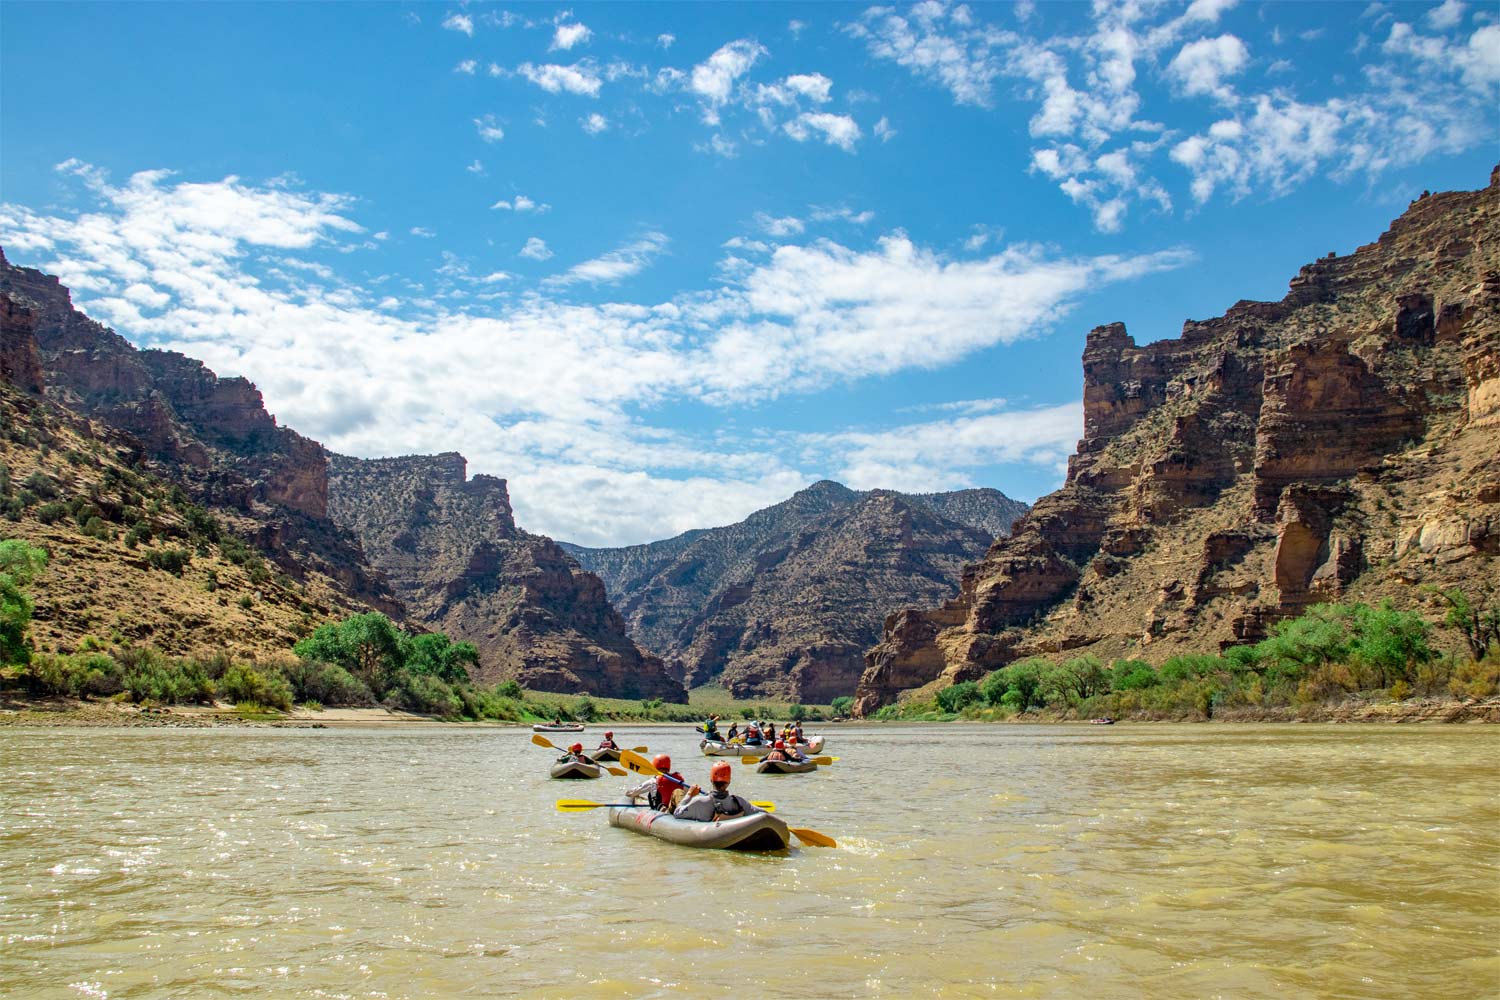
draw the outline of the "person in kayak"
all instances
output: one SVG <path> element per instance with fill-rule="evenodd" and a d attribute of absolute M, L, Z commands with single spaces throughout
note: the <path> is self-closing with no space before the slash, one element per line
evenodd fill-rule
<path fill-rule="evenodd" d="M 777 740 L 774 745 L 772 751 L 765 756 L 763 760 L 770 761 L 779 761 L 784 762 L 789 760 L 786 751 L 786 743 L 782 740 Z"/>
<path fill-rule="evenodd" d="M 712 765 L 710 772 L 712 791 L 704 793 L 700 786 L 694 785 L 688 792 L 686 797 L 672 814 L 678 818 L 709 822 L 724 818 L 731 818 L 757 813 L 761 810 L 748 801 L 728 790 L 732 771 L 729 762 L 721 761 Z"/>
<path fill-rule="evenodd" d="M 794 743 L 802 744 L 806 743 L 802 726 L 800 722 L 793 723 L 792 733 Z"/>
<path fill-rule="evenodd" d="M 576 762 L 586 764 L 592 764 L 595 762 L 583 752 L 583 747 L 581 743 L 573 743 L 562 756 L 558 758 L 558 763 Z"/>
<path fill-rule="evenodd" d="M 619 750 L 620 748 L 614 740 L 612 731 L 607 731 L 596 749 L 602 749 Z"/>
<path fill-rule="evenodd" d="M 727 735 L 727 742 L 732 743 L 736 742 L 739 738 L 739 732 L 738 721 L 732 723 Z"/>
<path fill-rule="evenodd" d="M 810 759 L 810 758 L 801 752 L 796 743 L 790 743 L 786 745 L 785 754 L 788 761 L 792 763 L 803 763 Z"/>
<path fill-rule="evenodd" d="M 762 744 L 761 732 L 756 722 L 752 720 L 747 725 L 745 736 L 745 744 L 748 746 L 758 746 Z"/>
<path fill-rule="evenodd" d="M 710 715 L 703 724 L 703 731 L 707 740 L 718 742 L 722 742 L 722 738 L 718 730 L 718 715 Z"/>
<path fill-rule="evenodd" d="M 671 760 L 667 754 L 656 754 L 650 763 L 662 774 L 647 779 L 634 787 L 627 789 L 626 794 L 633 802 L 645 797 L 652 808 L 662 811 L 668 811 L 683 794 L 687 784 L 680 774 L 671 771 Z"/>

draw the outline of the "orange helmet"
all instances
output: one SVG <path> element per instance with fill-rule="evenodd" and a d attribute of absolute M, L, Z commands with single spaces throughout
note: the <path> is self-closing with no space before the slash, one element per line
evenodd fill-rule
<path fill-rule="evenodd" d="M 711 782 L 730 782 L 732 771 L 731 765 L 727 762 L 720 761 L 713 764 L 710 770 L 710 776 Z"/>
<path fill-rule="evenodd" d="M 575 753 L 581 753 L 583 749 L 582 743 L 575 743 L 569 747 L 569 751 Z"/>
<path fill-rule="evenodd" d="M 651 762 L 654 767 L 664 772 L 670 769 L 671 765 L 671 761 L 669 755 L 662 753 L 654 756 Z"/>
<path fill-rule="evenodd" d="M 777 749 L 785 749 L 785 742 L 779 739 L 775 741 L 774 747 Z"/>

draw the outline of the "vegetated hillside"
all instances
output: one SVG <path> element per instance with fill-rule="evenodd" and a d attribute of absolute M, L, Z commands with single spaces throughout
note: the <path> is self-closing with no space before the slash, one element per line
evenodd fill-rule
<path fill-rule="evenodd" d="M 949 595 L 958 568 L 987 549 L 999 524 L 1005 526 L 1027 508 L 992 489 L 914 496 L 884 491 L 858 492 L 825 480 L 732 526 L 693 531 L 665 541 L 618 549 L 566 548 L 587 568 L 599 573 L 639 643 L 663 655 L 691 687 L 717 681 L 738 697 L 774 697 L 821 703 L 852 692 L 863 666 L 863 652 L 876 637 L 884 614 L 903 603 Z"/>
<path fill-rule="evenodd" d="M 466 478 L 466 460 L 458 453 L 369 460 L 329 454 L 329 510 L 335 520 L 353 531 L 373 561 L 387 576 L 411 618 L 476 645 L 480 653 L 480 681 L 514 679 L 532 689 L 687 702 L 686 691 L 656 657 L 642 654 L 626 633 L 624 622 L 609 602 L 598 576 L 584 571 L 551 539 L 527 533 L 515 525 L 505 480 L 483 475 Z"/>
<path fill-rule="evenodd" d="M 284 651 L 322 620 L 363 609 L 344 594 L 335 581 L 314 570 L 295 581 L 245 541 L 259 530 L 258 522 L 230 508 L 207 509 L 191 501 L 181 487 L 152 474 L 136 440 L 17 388 L 6 372 L 0 392 L 0 536 L 18 538 L 49 551 L 49 565 L 31 590 L 37 607 L 29 632 L 39 649 L 70 654 L 90 639 L 101 645 L 151 643 L 173 656 L 219 650 L 236 656 Z"/>
<path fill-rule="evenodd" d="M 1066 650 L 1160 661 L 1181 652 L 1206 652 L 1263 637 L 1270 624 L 1320 601 L 1397 599 L 1408 607 L 1423 600 L 1423 585 L 1458 586 L 1481 595 L 1495 586 L 1500 545 L 1500 173 L 1482 191 L 1422 195 L 1375 243 L 1304 266 L 1280 303 L 1239 302 L 1219 319 L 1185 323 L 1181 337 L 1137 347 L 1120 323 L 1093 329 L 1084 350 L 1085 435 L 1063 488 L 1043 498 L 981 561 L 964 569 L 959 596 L 932 610 L 906 610 L 888 617 L 882 642 L 867 654 L 855 711 L 867 713 L 912 689 L 971 679 L 1022 657 Z"/>

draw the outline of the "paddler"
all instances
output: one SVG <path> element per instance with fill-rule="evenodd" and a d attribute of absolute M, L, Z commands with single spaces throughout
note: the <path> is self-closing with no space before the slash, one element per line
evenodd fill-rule
<path fill-rule="evenodd" d="M 762 811 L 744 798 L 728 791 L 732 770 L 729 762 L 721 761 L 713 764 L 710 769 L 711 792 L 704 793 L 700 786 L 695 785 L 689 790 L 685 799 L 674 811 L 675 817 L 708 822 L 756 813 Z"/>
<path fill-rule="evenodd" d="M 771 761 L 785 762 L 789 760 L 786 751 L 786 743 L 782 740 L 777 740 L 774 745 L 772 751 L 765 756 L 764 760 Z"/>
<path fill-rule="evenodd" d="M 605 750 L 619 750 L 620 748 L 614 740 L 612 731 L 606 731 L 603 738 L 596 749 Z"/>
<path fill-rule="evenodd" d="M 756 722 L 752 720 L 747 725 L 745 736 L 745 742 L 747 746 L 753 745 L 756 746 L 761 745 L 762 741 L 761 732 Z"/>
<path fill-rule="evenodd" d="M 736 742 L 739 738 L 739 731 L 738 722 L 736 721 L 732 723 L 727 735 L 727 742 L 732 743 Z"/>
<path fill-rule="evenodd" d="M 796 743 L 791 743 L 786 745 L 785 754 L 788 761 L 792 763 L 800 763 L 804 762 L 811 759 L 801 752 Z"/>
<path fill-rule="evenodd" d="M 653 809 L 668 811 L 683 794 L 687 784 L 680 774 L 671 771 L 671 761 L 669 755 L 663 753 L 653 756 L 651 763 L 661 774 L 647 779 L 626 791 L 626 795 L 633 801 L 645 797 Z"/>
<path fill-rule="evenodd" d="M 703 725 L 703 731 L 705 735 L 705 739 L 716 742 L 722 742 L 717 725 L 719 717 L 716 715 L 710 715 Z"/>
<path fill-rule="evenodd" d="M 558 763 L 576 762 L 586 764 L 592 764 L 595 762 L 585 754 L 581 743 L 573 743 L 562 756 L 558 758 Z"/>

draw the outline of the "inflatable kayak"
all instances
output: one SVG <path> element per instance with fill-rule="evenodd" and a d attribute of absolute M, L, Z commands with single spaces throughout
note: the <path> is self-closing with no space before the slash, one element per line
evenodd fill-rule
<path fill-rule="evenodd" d="M 773 747 L 767 744 L 760 744 L 750 745 L 739 743 L 728 743 L 716 741 L 702 740 L 700 744 L 703 754 L 707 756 L 726 756 L 730 757 L 749 756 L 761 757 L 770 753 Z"/>
<path fill-rule="evenodd" d="M 545 724 L 535 724 L 531 727 L 535 733 L 546 733 L 550 732 L 555 733 L 567 732 L 572 733 L 583 732 L 585 728 L 584 724 L 574 723 L 566 723 L 561 725 Z"/>
<path fill-rule="evenodd" d="M 615 762 L 620 760 L 620 753 L 618 749 L 602 749 L 588 751 L 589 756 L 598 762 Z"/>
<path fill-rule="evenodd" d="M 597 764 L 586 764 L 575 761 L 568 761 L 554 764 L 551 769 L 551 777 L 555 779 L 595 779 L 601 776 L 601 767 Z"/>
<path fill-rule="evenodd" d="M 785 850 L 789 845 L 789 831 L 787 825 L 773 814 L 764 812 L 711 822 L 682 819 L 644 806 L 632 807 L 613 806 L 608 811 L 609 823 L 614 826 L 653 836 L 672 843 L 691 847 L 753 851 Z"/>
<path fill-rule="evenodd" d="M 756 767 L 756 772 L 764 774 L 788 774 L 805 773 L 817 770 L 818 766 L 814 761 L 809 760 L 797 763 L 781 760 L 776 761 L 762 760 Z"/>

